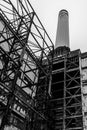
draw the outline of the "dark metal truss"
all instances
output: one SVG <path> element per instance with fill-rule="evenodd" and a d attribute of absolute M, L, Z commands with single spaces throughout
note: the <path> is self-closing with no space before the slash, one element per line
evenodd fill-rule
<path fill-rule="evenodd" d="M 52 97 L 49 101 L 48 103 L 49 111 L 51 119 L 53 118 L 53 122 L 52 124 L 53 130 L 83 130 L 84 125 L 83 124 L 83 118 L 82 101 L 81 78 L 81 54 L 80 50 L 77 50 L 69 52 L 69 55 L 64 55 L 58 58 L 53 59 L 54 61 L 53 60 L 52 78 L 52 85 L 51 87 Z"/>
<path fill-rule="evenodd" d="M 37 90 L 42 86 L 44 85 L 44 92 L 43 89 L 41 90 L 43 94 L 42 94 L 45 100 L 44 101 L 46 102 L 48 97 L 50 93 L 50 89 L 51 81 L 50 83 L 51 78 L 52 66 L 53 48 L 53 44 L 50 38 L 39 19 L 33 8 L 28 0 L 1 0 L 0 3 L 0 110 L 1 124 L 0 129 L 4 129 L 4 126 L 12 124 L 20 129 L 34 129 L 35 120 L 37 116 L 44 122 L 44 121 L 48 122 L 48 117 L 42 111 L 38 109 L 38 105 L 40 106 L 39 100 L 37 100 L 38 94 Z M 44 78 L 40 79 L 40 75 L 43 75 Z"/>

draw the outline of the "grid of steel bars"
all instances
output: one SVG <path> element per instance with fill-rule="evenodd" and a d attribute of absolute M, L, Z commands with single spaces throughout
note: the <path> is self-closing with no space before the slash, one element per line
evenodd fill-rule
<path fill-rule="evenodd" d="M 42 127 L 41 123 L 37 124 L 37 118 L 41 118 L 43 123 L 45 124 L 49 122 L 48 118 L 44 112 L 40 110 L 40 112 L 37 106 L 41 107 L 40 106 L 37 96 L 37 91 L 39 87 L 43 85 L 43 82 L 43 81 L 48 84 L 44 84 L 45 85 L 44 96 L 49 96 L 49 86 L 50 88 L 49 81 L 51 76 L 52 68 L 53 45 L 53 44 L 50 38 L 39 19 L 33 8 L 28 0 L 17 0 L 13 1 L 9 0 L 3 0 L 0 4 L 0 112 L 1 122 L 0 129 L 2 129 L 3 130 L 6 125 L 12 125 L 20 129 L 25 130 L 31 129 L 32 130 L 36 129 L 36 123 L 37 125 L 37 129 Z M 44 75 L 44 80 L 42 81 L 40 83 L 39 77 L 40 73 Z M 43 62 L 46 61 L 45 64 L 46 64 L 47 68 L 43 67 Z M 45 108 L 46 106 L 47 99 L 48 98 L 44 99 L 45 103 Z"/>

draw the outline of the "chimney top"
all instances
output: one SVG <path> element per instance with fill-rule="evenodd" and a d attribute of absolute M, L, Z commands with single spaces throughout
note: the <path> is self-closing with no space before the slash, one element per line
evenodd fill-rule
<path fill-rule="evenodd" d="M 61 11 L 60 9 L 59 16 L 62 16 L 66 14 L 68 17 L 68 11 L 64 9 L 62 9 Z"/>

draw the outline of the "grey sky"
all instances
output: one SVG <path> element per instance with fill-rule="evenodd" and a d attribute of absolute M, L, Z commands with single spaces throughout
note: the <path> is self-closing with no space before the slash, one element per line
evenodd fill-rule
<path fill-rule="evenodd" d="M 70 46 L 71 50 L 78 49 L 80 48 L 82 52 L 87 51 L 87 0 L 30 0 L 31 3 L 36 12 L 44 26 L 47 31 L 53 42 L 54 43 L 55 43 L 56 35 L 57 24 L 58 18 L 58 14 L 61 9 L 65 9 L 68 10 L 69 14 L 69 26 L 70 42 Z"/>

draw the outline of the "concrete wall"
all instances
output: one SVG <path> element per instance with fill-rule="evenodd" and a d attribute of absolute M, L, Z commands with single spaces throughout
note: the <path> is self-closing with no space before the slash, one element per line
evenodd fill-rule
<path fill-rule="evenodd" d="M 84 129 L 82 130 L 87 130 L 87 58 L 83 58 L 85 59 L 82 59 L 82 65 L 81 63 L 82 69 L 81 75 L 82 83 L 82 99 L 83 103 L 82 101 L 83 109 L 83 127 Z"/>

